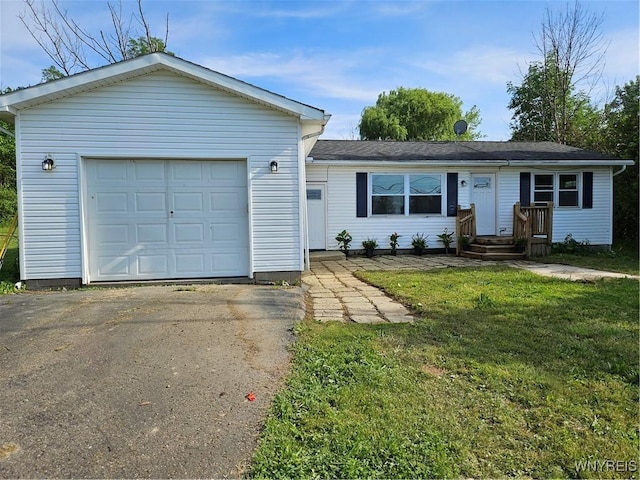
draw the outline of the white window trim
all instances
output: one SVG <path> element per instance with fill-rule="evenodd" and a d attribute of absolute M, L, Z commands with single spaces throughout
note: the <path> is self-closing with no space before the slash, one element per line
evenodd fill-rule
<path fill-rule="evenodd" d="M 446 212 L 445 205 L 447 196 L 445 174 L 441 172 L 411 172 L 407 173 L 393 172 L 369 172 L 368 177 L 368 213 L 369 217 L 392 217 L 396 218 L 401 217 L 441 217 L 446 216 Z M 372 198 L 375 196 L 373 192 L 373 175 L 383 176 L 388 175 L 403 176 L 404 182 L 404 214 L 373 214 Z M 440 177 L 440 188 L 441 208 L 439 213 L 409 213 L 410 205 L 410 177 L 417 175 L 428 175 Z M 415 196 L 423 196 L 421 195 L 412 195 Z"/>
<path fill-rule="evenodd" d="M 563 172 L 534 172 L 531 184 L 531 204 L 540 203 L 535 201 L 535 195 L 536 191 L 535 186 L 535 176 L 540 175 L 553 175 L 553 207 L 561 209 L 582 209 L 583 186 L 582 177 L 582 172 L 571 171 Z M 559 204 L 560 184 L 560 175 L 576 175 L 577 189 L 577 205 L 573 206 L 562 206 Z M 573 190 L 562 190 L 565 191 L 575 191 Z"/>

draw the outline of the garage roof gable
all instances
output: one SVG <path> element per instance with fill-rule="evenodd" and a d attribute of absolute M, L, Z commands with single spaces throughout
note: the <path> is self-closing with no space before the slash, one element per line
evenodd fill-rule
<path fill-rule="evenodd" d="M 123 81 L 157 71 L 166 70 L 245 98 L 298 117 L 303 121 L 319 122 L 324 126 L 330 117 L 322 110 L 296 101 L 180 58 L 163 53 L 157 52 L 83 72 L 67 77 L 9 93 L 0 96 L 0 118 L 11 120 L 19 110 L 103 86 Z"/>

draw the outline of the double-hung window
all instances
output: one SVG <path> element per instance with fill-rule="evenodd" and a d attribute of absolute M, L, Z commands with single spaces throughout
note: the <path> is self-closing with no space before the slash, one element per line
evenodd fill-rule
<path fill-rule="evenodd" d="M 557 204 L 561 207 L 565 206 L 570 207 L 579 207 L 578 174 L 558 174 L 558 199 Z"/>
<path fill-rule="evenodd" d="M 580 181 L 579 174 L 575 173 L 562 173 L 546 174 L 535 174 L 533 185 L 533 199 L 534 203 L 551 201 L 559 207 L 580 207 L 579 201 L 580 197 L 579 191 Z"/>
<path fill-rule="evenodd" d="M 442 174 L 371 174 L 371 215 L 377 215 L 442 214 Z"/>
<path fill-rule="evenodd" d="M 405 210 L 405 180 L 404 175 L 374 175 L 371 176 L 372 187 L 371 190 L 371 211 L 373 215 L 383 214 L 386 215 L 394 215 L 404 214 Z"/>

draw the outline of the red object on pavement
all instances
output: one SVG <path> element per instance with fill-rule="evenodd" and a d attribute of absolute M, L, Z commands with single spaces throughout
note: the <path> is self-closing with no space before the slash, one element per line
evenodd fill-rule
<path fill-rule="evenodd" d="M 256 398 L 255 394 L 253 392 L 249 392 L 245 397 L 250 401 L 254 401 Z"/>

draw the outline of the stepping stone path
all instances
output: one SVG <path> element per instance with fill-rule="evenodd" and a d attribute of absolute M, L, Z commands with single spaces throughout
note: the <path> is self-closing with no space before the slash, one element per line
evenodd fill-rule
<path fill-rule="evenodd" d="M 319 321 L 337 321 L 363 323 L 395 323 L 412 322 L 414 318 L 410 311 L 403 305 L 389 297 L 380 290 L 358 279 L 353 275 L 353 271 L 363 271 L 429 270 L 452 267 L 481 267 L 495 265 L 506 265 L 532 271 L 538 274 L 573 280 L 591 281 L 607 277 L 622 277 L 639 278 L 628 275 L 560 265 L 548 264 L 527 261 L 507 262 L 486 261 L 464 258 L 451 255 L 428 255 L 420 257 L 411 255 L 363 257 L 351 257 L 348 261 L 338 252 L 336 255 L 315 258 L 311 257 L 311 270 L 304 273 L 302 280 L 307 287 L 312 306 L 311 317 Z M 321 252 L 328 255 L 332 252 Z"/>
<path fill-rule="evenodd" d="M 384 292 L 356 278 L 352 272 L 366 270 L 376 271 L 417 270 L 425 270 L 458 266 L 484 266 L 496 263 L 464 259 L 453 256 L 430 256 L 420 257 L 406 255 L 404 256 L 378 256 L 371 258 L 352 257 L 348 260 L 311 260 L 311 270 L 303 275 L 303 283 L 307 285 L 313 308 L 312 318 L 319 321 L 350 321 L 358 323 L 401 323 L 412 322 L 414 318 L 410 311 L 403 305 L 387 296 Z"/>

